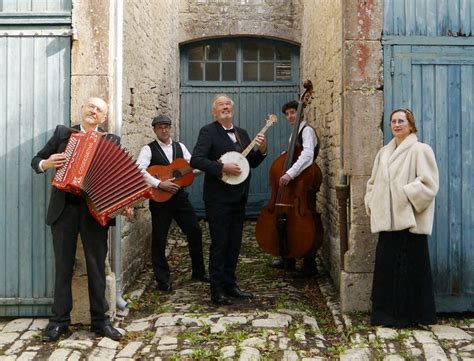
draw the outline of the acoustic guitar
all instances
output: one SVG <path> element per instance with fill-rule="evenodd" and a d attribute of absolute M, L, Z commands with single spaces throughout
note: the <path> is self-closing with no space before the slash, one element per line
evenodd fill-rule
<path fill-rule="evenodd" d="M 222 155 L 219 160 L 222 163 L 236 163 L 240 167 L 241 171 L 238 175 L 230 175 L 224 173 L 221 179 L 224 182 L 231 185 L 237 185 L 245 181 L 248 176 L 250 171 L 250 167 L 248 161 L 246 157 L 252 149 L 256 144 L 256 136 L 250 143 L 245 150 L 241 153 L 234 151 L 227 152 Z M 272 126 L 276 123 L 278 119 L 275 114 L 270 114 L 265 121 L 267 121 L 265 125 L 259 133 L 263 134 Z"/>
<path fill-rule="evenodd" d="M 147 172 L 154 177 L 160 179 L 160 181 L 165 181 L 172 178 L 176 178 L 173 182 L 181 187 L 185 187 L 191 185 L 195 176 L 203 173 L 200 171 L 194 170 L 184 158 L 178 158 L 168 165 L 154 165 L 147 168 Z M 174 194 L 158 188 L 152 188 L 152 194 L 150 198 L 156 202 L 164 202 L 170 199 Z"/>

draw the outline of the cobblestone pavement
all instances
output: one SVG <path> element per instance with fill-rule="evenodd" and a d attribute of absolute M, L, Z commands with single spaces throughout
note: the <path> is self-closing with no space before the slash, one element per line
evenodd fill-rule
<path fill-rule="evenodd" d="M 170 235 L 169 257 L 171 262 L 174 291 L 167 293 L 158 291 L 149 271 L 144 273 L 133 291 L 127 294 L 131 307 L 116 318 L 115 325 L 126 335 L 120 342 L 95 337 L 86 326 L 78 325 L 71 327 L 71 333 L 56 343 L 41 343 L 40 333 L 47 324 L 47 320 L 38 318 L 0 319 L 0 360 L 27 360 L 38 359 L 61 360 L 130 360 L 135 359 L 174 360 L 234 359 L 239 360 L 445 360 L 474 360 L 474 318 L 472 314 L 440 317 L 440 324 L 424 328 L 392 329 L 370 326 L 366 313 L 341 314 L 336 294 L 327 276 L 320 270 L 318 276 L 308 280 L 299 278 L 297 272 L 290 274 L 267 267 L 271 258 L 260 252 L 253 236 L 254 223 L 246 224 L 245 237 L 238 269 L 238 280 L 241 288 L 253 292 L 257 297 L 251 301 L 237 301 L 231 306 L 215 307 L 210 301 L 208 285 L 190 280 L 189 259 L 186 245 L 178 231 Z M 203 222 L 205 239 L 208 239 L 206 226 Z"/>

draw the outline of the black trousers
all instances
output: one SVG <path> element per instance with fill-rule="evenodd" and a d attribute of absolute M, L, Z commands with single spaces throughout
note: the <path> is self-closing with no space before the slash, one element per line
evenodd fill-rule
<path fill-rule="evenodd" d="M 108 306 L 105 296 L 106 283 L 105 272 L 105 262 L 108 249 L 107 238 L 109 226 L 101 226 L 91 215 L 84 200 L 78 197 L 73 197 L 78 199 L 73 202 L 67 201 L 62 213 L 56 222 L 51 226 L 55 260 L 55 276 L 54 301 L 52 309 L 53 315 L 50 320 L 51 323 L 66 326 L 70 324 L 70 313 L 72 309 L 72 299 L 71 284 L 75 260 L 78 234 L 80 234 L 83 246 L 86 262 L 91 320 L 91 324 L 99 326 L 108 322 L 107 310 Z"/>
<path fill-rule="evenodd" d="M 192 273 L 193 277 L 199 277 L 205 273 L 202 245 L 202 232 L 194 209 L 188 199 L 188 193 L 181 191 L 166 202 L 159 203 L 150 200 L 149 206 L 152 218 L 152 261 L 154 273 L 156 280 L 159 284 L 170 283 L 170 271 L 165 252 L 167 241 L 167 237 L 172 220 L 174 219 L 187 238 L 188 245 L 192 266 Z"/>
<path fill-rule="evenodd" d="M 222 292 L 223 288 L 230 287 L 236 285 L 236 277 L 235 273 L 241 246 L 243 227 L 245 212 L 245 201 L 235 203 L 206 203 L 206 214 L 208 219 L 211 241 L 209 259 L 209 272 L 211 289 L 211 293 Z"/>

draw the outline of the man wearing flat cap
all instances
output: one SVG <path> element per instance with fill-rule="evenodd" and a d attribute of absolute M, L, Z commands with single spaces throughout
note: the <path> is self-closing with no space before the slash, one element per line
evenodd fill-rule
<path fill-rule="evenodd" d="M 165 254 L 168 233 L 173 218 L 186 236 L 192 265 L 192 279 L 208 283 L 208 278 L 205 271 L 202 247 L 202 231 L 193 207 L 189 201 L 187 192 L 174 182 L 174 178 L 162 181 L 146 172 L 145 176 L 151 186 L 173 194 L 171 198 L 164 202 L 156 202 L 150 199 L 149 204 L 152 220 L 152 261 L 155 278 L 158 284 L 158 288 L 163 291 L 172 291 L 172 285 L 169 266 Z M 151 124 L 157 139 L 142 148 L 137 160 L 140 169 L 145 170 L 150 166 L 157 165 L 165 166 L 171 164 L 176 158 L 183 158 L 189 162 L 191 155 L 184 144 L 172 140 L 170 134 L 172 121 L 167 115 L 158 115 L 153 119 Z"/>

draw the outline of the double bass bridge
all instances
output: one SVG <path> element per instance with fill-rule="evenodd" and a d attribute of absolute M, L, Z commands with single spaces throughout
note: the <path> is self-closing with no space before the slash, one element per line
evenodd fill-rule
<path fill-rule="evenodd" d="M 292 204 L 279 203 L 275 203 L 275 206 L 283 207 L 287 207 L 291 208 L 295 206 Z"/>

